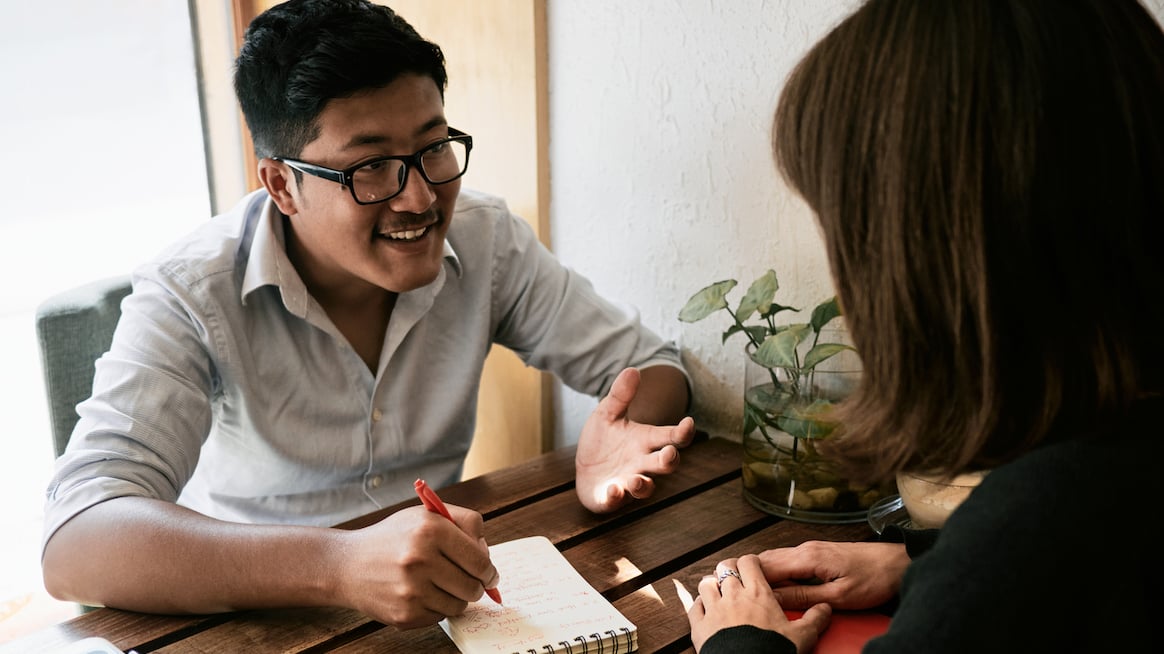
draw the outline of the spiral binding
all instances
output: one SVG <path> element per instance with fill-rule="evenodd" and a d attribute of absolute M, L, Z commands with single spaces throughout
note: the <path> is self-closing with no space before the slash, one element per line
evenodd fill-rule
<path fill-rule="evenodd" d="M 596 647 L 595 654 L 604 654 L 604 642 L 602 636 L 598 633 L 593 633 L 588 636 L 579 635 L 572 640 L 581 644 L 580 654 L 590 654 L 590 643 L 587 639 L 592 639 Z M 618 641 L 619 634 L 614 630 L 609 630 L 602 632 L 610 636 L 609 640 L 614 646 L 614 652 L 632 652 L 633 642 L 632 631 L 625 627 L 619 627 L 625 637 L 625 649 L 620 649 Z M 559 649 L 550 644 L 546 644 L 541 647 L 542 652 L 550 654 L 575 654 L 574 646 L 570 643 L 565 641 L 559 641 L 558 645 L 565 649 Z M 532 648 L 528 648 L 525 654 L 539 654 L 539 650 Z M 511 654 L 523 654 L 516 651 Z"/>

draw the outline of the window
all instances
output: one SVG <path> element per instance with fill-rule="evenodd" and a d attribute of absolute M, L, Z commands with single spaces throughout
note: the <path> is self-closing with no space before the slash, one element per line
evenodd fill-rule
<path fill-rule="evenodd" d="M 211 216 L 190 16 L 186 2 L 147 0 L 60 0 L 53 2 L 0 2 L 0 85 L 6 98 L 0 105 L 0 353 L 0 415 L 4 415 L 6 452 L 0 459 L 0 496 L 5 498 L 6 535 L 0 542 L 0 601 L 31 599 L 23 611 L 43 617 L 50 602 L 42 590 L 39 566 L 41 505 L 52 462 L 52 448 L 33 318 L 36 306 L 49 295 L 96 278 L 125 273 Z M 0 636 L 19 621 L 20 614 L 0 622 Z"/>

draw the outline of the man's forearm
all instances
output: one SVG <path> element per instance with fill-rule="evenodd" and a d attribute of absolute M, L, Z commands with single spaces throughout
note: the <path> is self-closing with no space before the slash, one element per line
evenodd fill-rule
<path fill-rule="evenodd" d="M 678 423 L 687 413 L 690 396 L 685 376 L 677 368 L 667 365 L 657 365 L 641 369 L 639 386 L 634 399 L 627 408 L 627 417 L 636 422 L 655 425 L 673 425 Z"/>
<path fill-rule="evenodd" d="M 248 525 L 215 520 L 168 502 L 127 496 L 98 504 L 71 519 L 55 533 L 45 548 L 43 565 L 45 586 L 54 598 L 152 613 L 209 613 L 268 607 L 336 605 L 345 532 L 315 527 Z"/>

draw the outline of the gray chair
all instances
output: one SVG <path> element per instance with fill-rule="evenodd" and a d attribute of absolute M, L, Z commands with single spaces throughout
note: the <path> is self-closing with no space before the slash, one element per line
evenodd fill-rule
<path fill-rule="evenodd" d="M 76 406 L 91 395 L 96 360 L 109 349 L 114 331 L 121 314 L 121 301 L 131 290 L 129 275 L 122 275 L 92 282 L 50 297 L 38 306 L 35 317 L 43 373 L 47 395 L 55 456 L 63 454 L 78 418 Z"/>

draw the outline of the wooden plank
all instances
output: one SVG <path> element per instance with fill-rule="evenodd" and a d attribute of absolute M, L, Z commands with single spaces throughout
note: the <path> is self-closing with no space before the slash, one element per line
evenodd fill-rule
<path fill-rule="evenodd" d="M 0 654 L 27 654 L 31 652 L 50 652 L 62 649 L 68 644 L 87 637 L 100 636 L 110 641 L 121 650 L 128 651 L 165 636 L 204 624 L 216 624 L 224 620 L 225 616 L 206 616 L 180 617 L 162 616 L 107 609 L 102 609 L 84 614 L 0 646 Z"/>
<path fill-rule="evenodd" d="M 608 514 L 593 514 L 582 506 L 573 489 L 555 494 L 534 503 L 497 516 L 486 522 L 486 539 L 490 542 L 501 542 L 533 535 L 544 535 L 557 545 L 603 527 L 608 528 L 633 521 L 679 501 L 702 487 L 714 485 L 740 475 L 740 457 L 737 444 L 723 439 L 711 439 L 689 447 L 678 470 L 671 474 L 657 478 L 655 491 L 650 498 L 633 502 L 619 510 Z"/>
<path fill-rule="evenodd" d="M 230 622 L 216 626 L 169 645 L 158 648 L 146 647 L 150 651 L 166 654 L 196 652 L 218 652 L 301 651 L 328 641 L 370 622 L 368 617 L 357 611 L 335 608 L 310 608 L 252 611 L 237 613 Z"/>
<path fill-rule="evenodd" d="M 683 560 L 740 531 L 762 529 L 780 520 L 756 510 L 742 498 L 738 480 L 739 460 L 738 445 L 719 438 L 694 445 L 685 453 L 683 472 L 661 479 L 654 498 L 607 516 L 596 516 L 582 508 L 571 490 L 486 522 L 489 540 L 498 542 L 535 534 L 545 535 L 557 544 L 579 535 L 582 541 L 564 550 L 565 556 L 598 591 L 617 594 L 620 588 L 648 583 L 669 572 L 671 563 Z M 389 628 L 381 629 L 339 646 L 334 651 L 349 654 L 380 652 L 457 652 L 439 626 L 432 627 L 404 632 Z M 625 514 L 637 518 L 603 533 L 596 528 Z M 655 503 L 663 508 L 650 512 L 645 508 Z M 693 496 L 684 493 L 699 488 Z M 593 539 L 587 535 L 598 531 Z M 706 484 L 716 478 L 718 483 Z M 669 501 L 679 497 L 681 502 Z"/>
<path fill-rule="evenodd" d="M 575 447 L 568 447 L 541 455 L 524 463 L 477 477 L 437 490 L 443 501 L 476 510 L 488 518 L 492 515 L 524 504 L 548 492 L 559 492 L 565 489 L 573 489 Z M 419 504 L 418 500 L 411 499 L 337 525 L 344 529 L 356 529 L 370 525 L 403 508 Z"/>
<path fill-rule="evenodd" d="M 516 467 L 472 479 L 440 491 L 447 501 L 470 506 L 492 517 L 485 523 L 494 542 L 541 533 L 564 545 L 567 557 L 597 587 L 620 596 L 623 588 L 647 588 L 673 567 L 741 529 L 761 528 L 775 519 L 754 509 L 739 497 L 739 444 L 719 438 L 697 442 L 683 452 L 683 462 L 677 473 L 659 478 L 654 496 L 607 515 L 592 515 L 579 504 L 573 489 L 573 447 L 547 454 Z M 105 609 L 88 613 L 19 641 L 1 652 L 47 651 L 88 636 L 101 635 L 125 651 L 136 647 L 144 651 L 214 651 L 285 648 L 289 651 L 417 651 L 456 651 L 438 627 L 406 631 L 384 626 L 353 610 L 325 608 L 259 611 L 214 616 L 168 617 Z M 417 501 L 410 501 L 385 510 L 381 515 L 345 524 L 352 529 Z M 619 556 L 627 559 L 639 572 L 630 576 L 617 570 Z M 769 540 L 752 542 L 744 538 L 739 545 L 770 546 Z M 805 538 L 793 528 L 783 539 Z"/>
<path fill-rule="evenodd" d="M 486 523 L 488 541 L 499 542 L 536 534 L 545 535 L 558 544 L 579 536 L 583 540 L 564 551 L 567 558 L 599 591 L 610 591 L 628 583 L 627 568 L 619 568 L 620 557 L 632 558 L 638 572 L 628 573 L 642 583 L 661 574 L 668 561 L 685 556 L 740 529 L 771 524 L 776 518 L 763 514 L 741 499 L 738 477 L 740 462 L 738 444 L 719 438 L 700 441 L 685 450 L 679 472 L 659 479 L 654 497 L 601 517 L 582 508 L 571 487 L 534 503 L 493 518 Z M 345 654 L 407 652 L 456 653 L 456 648 L 438 626 L 406 631 L 385 627 L 336 645 L 333 651 Z M 548 455 L 504 472 L 533 480 L 544 465 Z M 440 491 L 442 496 L 451 499 L 468 486 L 467 482 Z M 626 523 L 601 533 L 601 526 L 621 522 Z M 546 485 L 533 482 L 528 492 Z M 602 534 L 592 539 L 584 535 L 593 532 Z M 685 526 L 681 531 L 673 528 L 679 523 Z"/>
<path fill-rule="evenodd" d="M 174 647 L 194 647 L 196 651 L 222 651 L 242 647 L 243 652 L 253 643 L 268 643 L 277 649 L 289 649 L 292 642 L 304 647 L 323 647 L 325 643 L 343 640 L 350 632 L 382 626 L 361 613 L 339 609 L 307 609 L 307 613 L 286 610 L 239 613 L 229 624 L 210 629 L 177 643 Z M 465 481 L 441 490 L 440 494 L 446 502 L 469 506 L 485 513 L 501 511 L 527 501 L 535 501 L 547 491 L 554 502 L 567 502 L 575 506 L 585 515 L 591 515 L 578 503 L 571 482 L 561 482 L 573 478 L 573 448 L 542 455 L 516 469 L 501 470 L 487 476 Z M 344 528 L 356 528 L 373 522 L 402 508 L 419 504 L 419 500 L 408 500 L 371 515 L 344 524 Z M 307 623 L 300 629 L 291 628 L 298 620 Z M 390 633 L 403 634 L 393 628 Z"/>
<path fill-rule="evenodd" d="M 439 626 L 434 626 L 408 631 L 402 631 L 389 627 L 385 627 L 350 642 L 340 644 L 329 650 L 320 650 L 343 654 L 413 654 L 419 652 L 430 654 L 455 654 L 459 651 Z"/>
<path fill-rule="evenodd" d="M 811 539 L 828 540 L 865 540 L 873 534 L 866 525 L 813 525 L 782 520 L 769 516 L 776 522 L 756 533 L 720 548 L 668 576 L 646 585 L 614 602 L 615 606 L 640 628 L 638 638 L 639 654 L 648 654 L 661 651 L 694 653 L 690 641 L 684 593 L 695 596 L 700 578 L 714 569 L 715 563 L 729 557 L 776 547 L 792 546 Z M 457 650 L 438 626 L 405 632 L 389 629 L 381 629 L 329 651 L 346 654 L 426 652 L 455 654 Z M 599 583 L 614 587 L 618 576 L 595 569 L 610 563 L 609 555 L 602 561 L 592 561 L 586 558 L 589 543 L 598 543 L 594 551 L 601 551 L 621 538 L 614 538 L 610 543 L 598 538 L 566 551 L 567 557 L 589 580 L 600 579 Z M 701 499 L 716 494 L 721 507 L 748 504 L 740 497 L 738 502 L 724 502 L 722 495 L 731 484 L 726 484 L 681 504 L 680 509 L 695 508 Z M 695 527 L 705 517 L 700 510 L 698 517 L 684 518 L 684 529 Z M 642 549 L 642 541 L 625 534 L 623 541 L 633 549 Z M 665 539 L 652 538 L 650 542 L 661 545 L 668 539 L 681 537 L 681 533 L 668 533 Z"/>
<path fill-rule="evenodd" d="M 501 514 L 526 505 L 539 498 L 561 493 L 574 494 L 574 459 L 577 446 L 568 446 L 536 457 L 520 464 L 466 480 L 437 490 L 444 502 L 477 510 L 490 520 Z M 681 452 L 680 469 L 676 474 L 658 478 L 658 483 L 664 487 L 670 484 L 669 479 L 677 478 L 690 480 L 710 471 L 716 476 L 738 473 L 740 462 L 739 444 L 722 438 L 709 438 L 704 435 Z M 420 501 L 411 499 L 337 525 L 344 529 L 356 529 L 370 525 L 403 508 L 417 505 Z"/>
<path fill-rule="evenodd" d="M 783 520 L 763 530 L 725 547 L 677 571 L 673 575 L 646 586 L 614 602 L 616 607 L 633 622 L 640 626 L 639 645 L 641 652 L 653 652 L 665 648 L 670 651 L 690 647 L 689 626 L 686 615 L 685 596 L 695 596 L 698 591 L 698 583 L 703 576 L 712 572 L 716 563 L 724 559 L 774 548 L 795 546 L 807 540 L 855 541 L 870 539 L 874 534 L 867 524 L 831 525 L 808 524 Z M 649 625 L 649 629 L 641 629 L 645 625 Z"/>
<path fill-rule="evenodd" d="M 619 587 L 635 588 L 663 577 L 686 562 L 701 558 L 708 552 L 772 524 L 779 520 L 754 508 L 740 497 L 739 479 L 732 479 L 675 505 L 567 549 L 563 553 L 579 573 L 609 599 L 620 597 Z"/>

